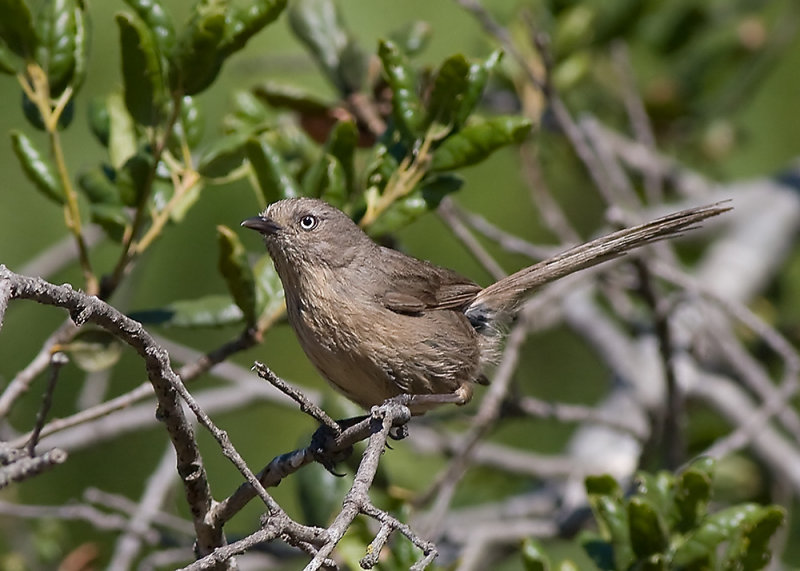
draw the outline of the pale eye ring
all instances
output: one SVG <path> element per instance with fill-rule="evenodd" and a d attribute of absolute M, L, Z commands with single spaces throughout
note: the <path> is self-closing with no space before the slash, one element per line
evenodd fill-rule
<path fill-rule="evenodd" d="M 310 231 L 314 229 L 318 225 L 318 221 L 317 217 L 309 214 L 305 214 L 307 215 L 302 216 L 299 222 L 301 228 L 306 231 Z"/>

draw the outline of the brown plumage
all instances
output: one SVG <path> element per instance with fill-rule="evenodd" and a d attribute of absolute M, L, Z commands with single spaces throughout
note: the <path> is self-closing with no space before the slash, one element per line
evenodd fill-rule
<path fill-rule="evenodd" d="M 619 256 L 632 249 L 674 235 L 730 208 L 714 205 L 682 211 L 642 225 L 612 233 L 524 269 L 484 288 L 455 272 L 375 244 L 345 213 L 322 201 L 305 197 L 274 202 L 259 216 L 244 221 L 241 225 L 261 232 L 284 287 L 288 317 L 307 356 L 326 379 L 350 399 L 367 409 L 399 394 L 414 395 L 410 407 L 416 415 L 447 401 L 462 404 L 471 399 L 473 383 L 485 383 L 484 370 L 496 356 L 503 323 L 507 322 L 530 293 L 538 287 L 573 272 Z"/>

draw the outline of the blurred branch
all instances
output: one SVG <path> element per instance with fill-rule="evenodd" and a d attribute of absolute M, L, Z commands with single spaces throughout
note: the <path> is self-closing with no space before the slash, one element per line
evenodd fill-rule
<path fill-rule="evenodd" d="M 145 486 L 145 490 L 135 512 L 132 515 L 124 534 L 118 538 L 108 566 L 111 569 L 128 569 L 132 567 L 140 549 L 142 539 L 150 529 L 153 521 L 160 511 L 161 507 L 173 485 L 175 457 L 174 448 L 168 446 L 155 470 L 151 473 Z"/>

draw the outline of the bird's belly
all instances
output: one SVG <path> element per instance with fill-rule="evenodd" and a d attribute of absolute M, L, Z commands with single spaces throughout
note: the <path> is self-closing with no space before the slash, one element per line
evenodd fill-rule
<path fill-rule="evenodd" d="M 380 306 L 358 307 L 355 312 L 330 314 L 319 307 L 307 305 L 290 317 L 299 341 L 308 357 L 324 377 L 337 389 L 350 399 L 366 408 L 381 404 L 387 399 L 402 394 L 429 394 L 454 392 L 464 382 L 476 380 L 480 373 L 480 357 L 477 335 L 463 316 L 450 311 L 439 311 L 417 316 L 396 314 Z M 338 307 L 326 303 L 325 307 Z"/>

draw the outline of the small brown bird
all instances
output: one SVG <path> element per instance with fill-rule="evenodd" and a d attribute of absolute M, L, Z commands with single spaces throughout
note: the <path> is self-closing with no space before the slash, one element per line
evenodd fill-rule
<path fill-rule="evenodd" d="M 576 271 L 622 255 L 632 249 L 676 234 L 731 208 L 713 205 L 686 210 L 596 239 L 517 272 L 485 288 L 455 272 L 378 245 L 344 213 L 319 199 L 297 198 L 274 202 L 261 215 L 242 221 L 242 226 L 261 232 L 283 285 L 289 320 L 305 353 L 324 377 L 348 398 L 366 409 L 402 394 L 412 395 L 409 406 L 413 414 L 420 414 L 442 403 L 464 404 L 472 398 L 474 383 L 487 384 L 485 369 L 496 360 L 504 328 L 530 293 L 542 285 Z"/>

